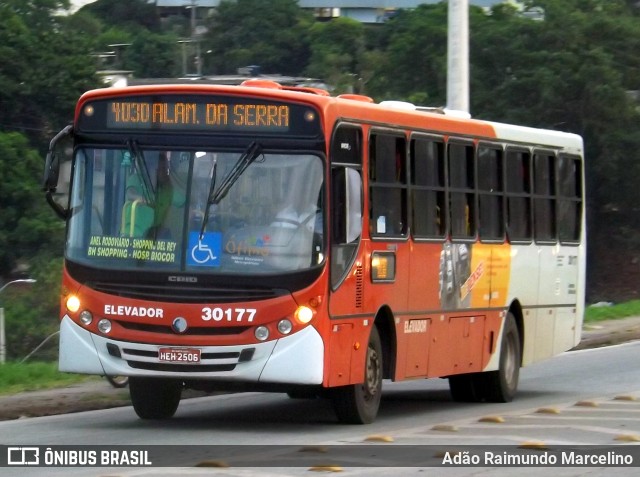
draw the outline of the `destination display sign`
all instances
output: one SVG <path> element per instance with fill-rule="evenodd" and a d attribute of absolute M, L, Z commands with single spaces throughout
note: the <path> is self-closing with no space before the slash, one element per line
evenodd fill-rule
<path fill-rule="evenodd" d="M 79 131 L 124 131 L 128 130 L 149 131 L 160 131 L 248 133 L 280 134 L 313 137 L 320 133 L 320 122 L 316 111 L 308 106 L 250 98 L 230 96 L 195 95 L 154 95 L 153 97 L 145 96 L 128 96 L 90 102 L 83 105 L 79 115 L 77 127 Z"/>

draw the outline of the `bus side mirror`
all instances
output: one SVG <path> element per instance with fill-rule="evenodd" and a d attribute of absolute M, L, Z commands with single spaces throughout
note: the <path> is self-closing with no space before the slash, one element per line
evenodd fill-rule
<path fill-rule="evenodd" d="M 362 178 L 357 170 L 350 168 L 346 168 L 346 193 L 347 215 L 346 240 L 347 244 L 353 242 L 360 237 L 362 230 Z"/>
<path fill-rule="evenodd" d="M 45 191 L 50 192 L 55 192 L 57 187 L 59 176 L 59 169 L 60 163 L 58 154 L 53 151 L 49 151 L 47 154 L 45 164 L 45 171 L 43 187 Z"/>
<path fill-rule="evenodd" d="M 61 146 L 61 140 L 71 138 L 74 130 L 70 124 L 62 130 L 51 140 L 45 162 L 43 185 L 47 202 L 53 209 L 59 217 L 66 219 L 68 215 L 68 209 L 63 204 L 66 198 L 68 202 L 68 181 L 70 181 L 70 177 L 65 181 L 66 189 L 63 194 L 55 194 L 58 196 L 62 195 L 62 198 L 54 197 L 54 193 L 57 193 L 61 167 L 60 156 L 66 152 Z"/>

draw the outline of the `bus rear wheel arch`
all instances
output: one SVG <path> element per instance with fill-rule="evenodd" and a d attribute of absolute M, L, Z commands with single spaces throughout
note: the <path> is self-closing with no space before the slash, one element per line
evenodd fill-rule
<path fill-rule="evenodd" d="M 508 402 L 512 401 L 517 391 L 522 355 L 522 345 L 521 334 L 514 315 L 510 311 L 506 317 L 501 342 L 498 370 L 487 372 L 463 374 L 449 377 L 449 384 L 452 397 L 455 401 L 464 402 Z"/>

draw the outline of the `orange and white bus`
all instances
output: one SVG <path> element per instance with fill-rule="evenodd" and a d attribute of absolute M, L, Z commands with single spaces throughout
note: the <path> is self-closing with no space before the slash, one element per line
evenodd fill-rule
<path fill-rule="evenodd" d="M 129 376 L 132 405 L 142 419 L 170 418 L 177 410 L 183 389 L 261 390 L 330 398 L 340 422 L 369 423 L 377 416 L 383 381 L 447 377 L 454 400 L 510 402 L 516 392 L 520 368 L 572 348 L 580 341 L 585 282 L 585 224 L 583 143 L 577 135 L 476 120 L 396 102 L 376 104 L 368 97 L 353 95 L 331 97 L 323 91 L 254 80 L 239 86 L 194 85 L 155 85 L 100 89 L 85 93 L 78 102 L 74 122 L 52 140 L 44 177 L 48 201 L 68 223 L 61 301 L 60 369 L 67 372 Z M 73 158 L 66 202 L 57 201 L 63 138 L 72 139 Z"/>

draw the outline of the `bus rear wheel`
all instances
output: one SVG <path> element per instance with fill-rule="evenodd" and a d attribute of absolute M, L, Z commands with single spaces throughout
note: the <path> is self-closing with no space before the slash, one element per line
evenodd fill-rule
<path fill-rule="evenodd" d="M 482 400 L 482 396 L 479 396 L 477 382 L 478 382 L 478 373 L 470 373 L 468 374 L 464 374 L 451 376 L 448 378 L 450 390 L 453 400 L 457 402 L 478 402 Z"/>
<path fill-rule="evenodd" d="M 505 322 L 501 344 L 501 348 L 498 371 L 478 374 L 483 396 L 487 402 L 509 402 L 513 400 L 517 391 L 522 352 L 519 331 L 513 314 L 508 313 Z"/>
<path fill-rule="evenodd" d="M 131 377 L 129 380 L 130 396 L 134 410 L 141 419 L 166 419 L 171 417 L 175 414 L 181 398 L 182 384 L 180 381 L 165 379 Z"/>
<path fill-rule="evenodd" d="M 521 360 L 521 347 L 519 333 L 513 314 L 508 313 L 504 327 L 499 362 L 499 369 L 495 371 L 479 373 L 473 373 L 449 376 L 449 384 L 452 397 L 457 402 L 479 402 L 483 401 L 494 402 L 510 402 L 514 397 L 517 390 Z"/>
<path fill-rule="evenodd" d="M 373 422 L 377 415 L 381 399 L 383 366 L 382 359 L 382 348 L 380 338 L 376 327 L 374 326 L 371 332 L 366 355 L 364 382 L 360 384 L 344 386 L 336 388 L 331 391 L 331 400 L 336 414 L 340 422 L 348 424 L 367 424 Z"/>

